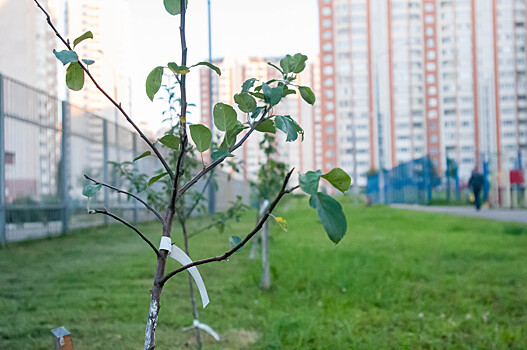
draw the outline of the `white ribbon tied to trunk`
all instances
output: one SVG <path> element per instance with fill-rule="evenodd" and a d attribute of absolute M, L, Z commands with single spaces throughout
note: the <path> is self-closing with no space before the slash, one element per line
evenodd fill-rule
<path fill-rule="evenodd" d="M 188 255 L 182 250 L 174 244 L 173 245 L 169 237 L 162 236 L 160 244 L 160 250 L 165 250 L 170 252 L 170 257 L 174 259 L 180 263 L 184 266 L 192 263 L 192 261 Z M 203 308 L 207 306 L 209 302 L 207 291 L 202 278 L 197 268 L 195 266 L 187 269 L 193 278 L 197 286 L 202 300 Z"/>
<path fill-rule="evenodd" d="M 182 330 L 185 331 L 195 328 L 198 328 L 208 333 L 217 341 L 221 340 L 219 334 L 214 331 L 211 327 L 203 323 L 201 323 L 197 320 L 195 319 L 192 326 L 183 328 Z"/>

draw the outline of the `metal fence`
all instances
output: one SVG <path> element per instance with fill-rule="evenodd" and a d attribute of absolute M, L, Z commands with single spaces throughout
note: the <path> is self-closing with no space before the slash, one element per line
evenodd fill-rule
<path fill-rule="evenodd" d="M 368 196 L 372 203 L 384 203 L 388 204 L 395 203 L 422 204 L 427 204 L 432 200 L 433 188 L 441 184 L 441 179 L 437 176 L 432 164 L 429 155 L 409 162 L 403 163 L 392 169 L 388 170 L 382 170 L 382 172 L 368 177 L 366 191 Z"/>
<path fill-rule="evenodd" d="M 107 223 L 108 217 L 100 215 L 87 215 L 86 198 L 82 196 L 82 189 L 88 182 L 83 178 L 84 173 L 103 182 L 118 185 L 120 181 L 107 162 L 130 160 L 147 150 L 136 134 L 129 129 L 60 100 L 53 96 L 7 77 L 0 75 L 0 243 L 61 233 L 71 229 Z M 146 220 L 152 218 L 141 206 L 112 191 L 103 188 L 92 201 L 91 207 L 109 207 L 113 212 L 129 221 Z M 225 174 L 218 173 L 218 181 L 221 185 L 223 199 L 234 199 L 237 194 L 248 198 L 249 190 L 247 185 L 235 181 L 227 185 L 227 178 Z M 150 174 L 161 165 L 153 156 L 135 163 L 139 171 Z"/>

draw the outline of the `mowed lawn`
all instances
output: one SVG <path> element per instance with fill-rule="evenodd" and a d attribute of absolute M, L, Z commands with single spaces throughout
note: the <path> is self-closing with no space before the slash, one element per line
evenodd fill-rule
<path fill-rule="evenodd" d="M 305 200 L 291 199 L 281 205 L 274 213 L 287 219 L 290 232 L 281 231 L 276 224 L 271 225 L 272 288 L 268 292 L 259 290 L 260 260 L 249 260 L 249 246 L 227 261 L 199 267 L 207 287 L 211 301 L 205 310 L 200 308 L 200 318 L 221 334 L 223 340 L 215 342 L 205 334 L 206 349 L 527 349 L 527 226 L 516 224 L 390 209 L 384 206 L 354 207 L 350 198 L 342 198 L 348 219 L 349 233 L 336 247 L 325 235 L 314 210 L 310 209 Z M 65 236 L 10 245 L 0 251 L 0 349 L 50 349 L 52 342 L 50 330 L 63 325 L 72 333 L 75 349 L 141 349 L 155 263 L 154 253 L 133 232 L 118 225 L 74 232 Z M 181 274 L 171 280 L 164 289 L 157 335 L 157 349 L 192 348 L 194 332 L 180 330 L 192 323 L 187 274 Z M 194 259 L 220 254 L 229 248 L 228 235 L 233 234 L 243 236 L 255 222 L 254 212 L 248 212 L 239 223 L 233 223 L 223 235 L 214 230 L 191 239 L 191 252 Z M 160 228 L 155 222 L 140 226 L 158 245 Z M 177 243 L 181 245 L 181 234 L 174 232 Z M 207 220 L 199 217 L 191 226 L 202 223 Z M 167 268 L 175 268 L 179 265 L 172 260 Z"/>

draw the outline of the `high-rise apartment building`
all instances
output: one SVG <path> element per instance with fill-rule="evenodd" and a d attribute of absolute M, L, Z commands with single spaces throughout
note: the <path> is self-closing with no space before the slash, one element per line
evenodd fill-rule
<path fill-rule="evenodd" d="M 47 23 L 43 14 L 33 1 L 5 0 L 0 0 L 0 72 L 33 87 L 44 90 L 54 96 L 57 96 L 57 61 L 52 52 L 56 45 L 56 37 Z M 41 2 L 42 6 L 47 10 L 54 22 L 59 17 L 60 8 L 58 0 L 46 0 Z"/>
<path fill-rule="evenodd" d="M 68 37 L 72 40 L 88 31 L 93 32 L 93 39 L 87 40 L 76 47 L 76 51 L 80 58 L 96 60 L 94 64 L 89 67 L 90 72 L 101 86 L 117 101 L 121 103 L 125 110 L 130 110 L 131 99 L 130 94 L 130 71 L 127 61 L 127 56 L 129 56 L 130 42 L 131 16 L 127 2 L 123 0 L 69 0 L 67 14 Z M 70 92 L 69 100 L 73 104 L 102 116 L 110 120 L 125 124 L 124 118 L 116 118 L 116 110 L 109 102 L 96 88 L 92 82 L 86 79 L 84 88 L 77 92 Z"/>
<path fill-rule="evenodd" d="M 218 102 L 228 103 L 235 108 L 240 122 L 246 122 L 245 114 L 237 109 L 233 96 L 241 91 L 241 87 L 244 81 L 251 78 L 256 78 L 262 82 L 281 77 L 276 69 L 267 64 L 267 61 L 279 66 L 279 58 L 250 58 L 246 59 L 226 59 L 216 60 L 212 62 L 221 69 L 222 74 L 219 78 L 213 71 L 210 75 L 208 69 L 202 69 L 200 73 L 201 123 L 210 126 L 209 86 L 209 76 L 213 78 L 210 84 L 212 88 L 212 107 Z M 317 140 L 313 136 L 320 127 L 319 108 L 305 103 L 298 94 L 286 96 L 272 112 L 276 115 L 289 115 L 301 125 L 307 135 L 303 142 L 298 141 L 285 143 L 285 135 L 278 130 L 276 140 L 278 152 L 278 159 L 294 167 L 301 172 L 316 168 L 317 158 L 320 162 L 320 154 L 317 154 L 316 147 Z M 243 161 L 240 174 L 236 176 L 248 180 L 253 179 L 259 168 L 261 163 L 265 162 L 265 155 L 260 149 L 259 144 L 263 136 L 258 132 L 254 133 L 237 152 L 237 156 Z M 306 69 L 298 75 L 297 84 L 311 86 L 316 95 L 319 83 L 318 58 L 313 58 L 307 62 Z"/>
<path fill-rule="evenodd" d="M 391 168 L 399 163 L 429 154 L 440 173 L 446 168 L 446 158 L 456 159 L 462 177 L 467 177 L 475 166 L 481 166 L 482 161 L 490 159 L 496 169 L 516 167 L 522 159 L 525 167 L 527 157 L 526 44 L 527 6 L 524 0 L 319 0 L 320 48 L 321 72 L 322 162 L 324 170 L 339 165 L 351 174 L 355 165 L 361 176 L 370 169 Z"/>

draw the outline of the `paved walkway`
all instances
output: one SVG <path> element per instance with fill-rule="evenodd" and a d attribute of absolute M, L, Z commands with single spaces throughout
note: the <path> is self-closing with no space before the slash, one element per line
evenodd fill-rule
<path fill-rule="evenodd" d="M 424 206 L 418 205 L 396 204 L 391 204 L 390 208 L 401 209 L 414 210 L 428 212 L 449 214 L 462 216 L 484 218 L 493 220 L 513 222 L 518 222 L 527 224 L 527 210 L 517 209 L 489 209 L 485 207 L 478 211 L 476 211 L 474 207 L 462 206 Z"/>

